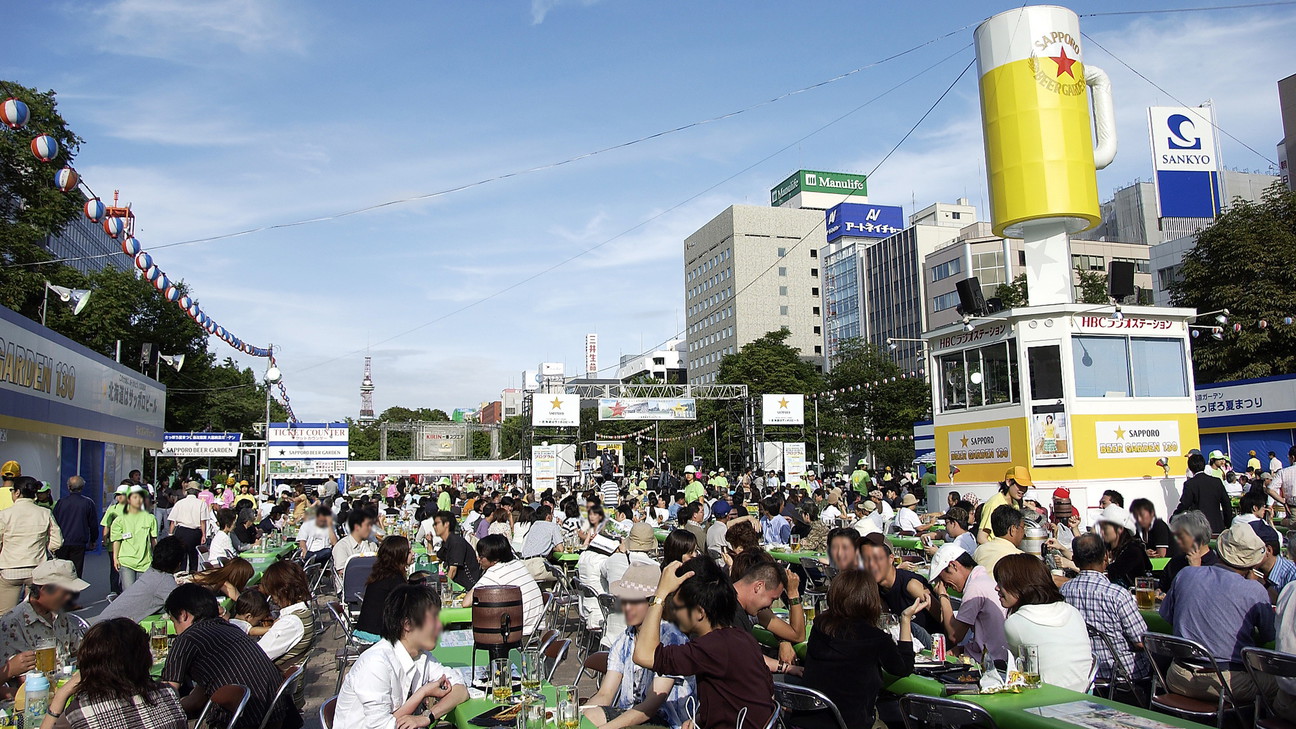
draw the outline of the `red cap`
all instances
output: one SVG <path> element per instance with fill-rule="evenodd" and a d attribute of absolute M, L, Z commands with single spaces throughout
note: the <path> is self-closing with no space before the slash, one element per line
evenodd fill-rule
<path fill-rule="evenodd" d="M 1059 487 L 1054 490 L 1053 494 L 1053 498 L 1058 499 L 1069 499 L 1071 495 L 1069 489 Z"/>

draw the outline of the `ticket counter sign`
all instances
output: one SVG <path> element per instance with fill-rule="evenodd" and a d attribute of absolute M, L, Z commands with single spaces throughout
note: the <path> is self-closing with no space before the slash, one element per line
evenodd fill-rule
<path fill-rule="evenodd" d="M 953 465 L 1012 462 L 1012 451 L 1009 426 L 1000 426 L 987 428 L 955 429 L 948 432 L 949 461 Z"/>
<path fill-rule="evenodd" d="M 1179 423 L 1175 421 L 1120 421 L 1099 421 L 1095 423 L 1097 451 L 1097 457 L 1101 459 L 1178 457 L 1181 453 Z"/>

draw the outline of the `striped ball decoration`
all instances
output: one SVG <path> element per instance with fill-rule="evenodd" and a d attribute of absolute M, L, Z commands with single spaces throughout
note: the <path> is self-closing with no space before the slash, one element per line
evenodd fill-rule
<path fill-rule="evenodd" d="M 84 215 L 92 222 L 100 222 L 106 213 L 106 206 L 98 197 L 87 201 L 84 206 Z"/>
<path fill-rule="evenodd" d="M 68 167 L 64 167 L 55 173 L 54 180 L 55 188 L 63 192 L 69 192 L 75 189 L 79 183 L 79 176 L 75 169 Z"/>
<path fill-rule="evenodd" d="M 187 311 L 190 307 L 192 303 L 192 299 L 187 294 L 183 294 L 176 300 L 178 304 L 183 310 Z"/>
<path fill-rule="evenodd" d="M 146 252 L 140 252 L 135 257 L 134 261 L 137 268 L 141 271 L 147 271 L 153 264 L 151 255 Z"/>
<path fill-rule="evenodd" d="M 8 97 L 0 106 L 0 121 L 12 129 L 21 129 L 27 124 L 30 118 L 30 111 L 26 103 L 15 97 Z"/>
<path fill-rule="evenodd" d="M 106 234 L 115 239 L 120 237 L 125 231 L 125 223 L 123 219 L 118 217 L 107 217 L 103 219 L 102 227 Z"/>
<path fill-rule="evenodd" d="M 160 292 L 165 292 L 168 287 L 170 287 L 170 282 L 167 276 L 163 273 L 159 272 L 159 274 L 153 282 L 156 289 Z"/>
<path fill-rule="evenodd" d="M 58 155 L 59 149 L 59 144 L 51 135 L 42 134 L 33 138 L 30 145 L 33 153 L 40 161 L 46 163 L 50 162 Z"/>
<path fill-rule="evenodd" d="M 150 282 L 155 281 L 157 277 L 161 274 L 161 270 L 154 264 L 152 264 L 143 269 L 144 273 L 144 278 Z"/>
<path fill-rule="evenodd" d="M 214 328 L 214 330 L 217 337 L 223 340 L 226 339 L 226 332 L 223 327 L 218 326 Z"/>
<path fill-rule="evenodd" d="M 196 320 L 198 316 L 201 312 L 196 301 L 191 300 L 190 304 L 186 309 L 191 318 Z"/>
<path fill-rule="evenodd" d="M 164 290 L 164 296 L 169 302 L 177 302 L 181 297 L 180 289 L 172 283 Z"/>
<path fill-rule="evenodd" d="M 123 252 L 133 258 L 143 251 L 142 247 L 138 240 L 135 237 L 131 236 L 122 240 L 121 245 Z"/>

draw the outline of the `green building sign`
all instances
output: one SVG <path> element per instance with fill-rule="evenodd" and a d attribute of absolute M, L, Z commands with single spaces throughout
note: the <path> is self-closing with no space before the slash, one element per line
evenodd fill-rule
<path fill-rule="evenodd" d="M 800 193 L 807 192 L 827 193 L 841 195 L 867 195 L 867 177 L 863 175 L 811 170 L 799 170 L 771 190 L 771 206 L 779 206 Z"/>

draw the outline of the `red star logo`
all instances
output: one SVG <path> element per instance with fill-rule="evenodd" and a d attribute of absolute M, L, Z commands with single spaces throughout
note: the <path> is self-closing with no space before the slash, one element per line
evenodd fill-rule
<path fill-rule="evenodd" d="M 1060 55 L 1055 57 L 1051 57 L 1058 65 L 1057 75 L 1058 79 L 1064 73 L 1073 78 L 1075 78 L 1072 67 L 1078 60 L 1069 58 L 1066 54 L 1064 45 L 1060 50 Z"/>
<path fill-rule="evenodd" d="M 619 417 L 625 414 L 626 406 L 623 405 L 618 401 L 611 406 L 611 415 L 614 417 Z"/>

